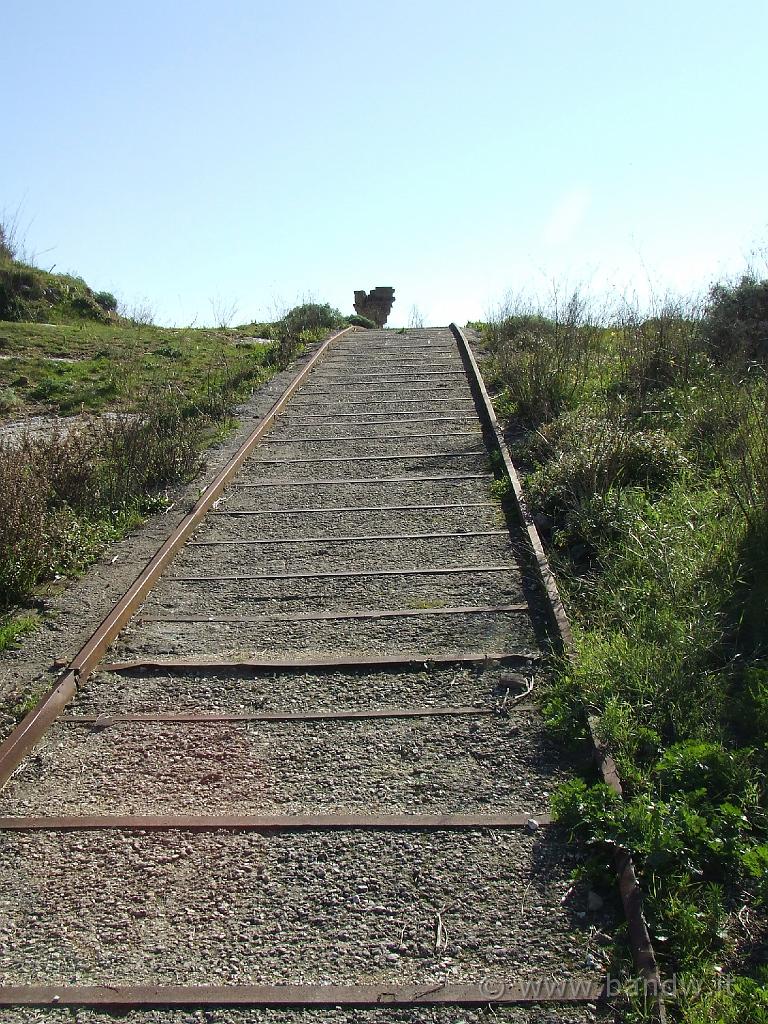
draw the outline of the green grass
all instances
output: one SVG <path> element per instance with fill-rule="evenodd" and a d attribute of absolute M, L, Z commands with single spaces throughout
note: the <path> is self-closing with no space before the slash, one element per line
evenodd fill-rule
<path fill-rule="evenodd" d="M 51 325 L 0 321 L 0 404 L 0 416 L 90 414 L 70 435 L 42 435 L 4 446 L 0 477 L 0 607 L 24 602 L 51 580 L 79 574 L 112 542 L 127 533 L 161 502 L 165 486 L 190 478 L 201 466 L 201 452 L 231 429 L 234 404 L 246 398 L 290 359 L 312 332 L 284 335 L 258 347 L 245 344 L 256 328 L 238 331 L 206 329 L 178 330 L 125 322 L 103 323 L 84 318 L 78 323 Z M 269 325 L 260 325 L 260 335 L 269 334 Z"/>
<path fill-rule="evenodd" d="M 257 329 L 175 329 L 125 323 L 108 324 L 85 320 L 77 324 L 64 324 L 48 327 L 35 323 L 0 322 L 0 393 L 7 401 L 0 403 L 0 415 L 55 413 L 64 415 L 101 412 L 118 404 L 129 409 L 137 407 L 137 398 L 158 390 L 176 391 L 192 408 L 209 406 L 224 391 L 236 398 L 246 395 L 273 372 L 275 344 L 254 346 L 247 345 Z"/>
<path fill-rule="evenodd" d="M 0 704 L 0 738 L 4 738 L 13 728 L 21 720 L 38 705 L 40 701 L 50 689 L 50 682 L 37 681 L 21 684 L 19 688 L 3 694 Z"/>
<path fill-rule="evenodd" d="M 13 647 L 17 645 L 19 640 L 27 633 L 35 629 L 39 622 L 39 617 L 35 614 L 25 614 L 13 616 L 7 616 L 0 619 L 0 652 Z"/>
<path fill-rule="evenodd" d="M 156 327 L 141 317 L 130 320 L 115 314 L 112 295 L 94 295 L 80 279 L 60 277 L 0 259 L 0 303 L 10 318 L 0 323 L 0 418 L 38 414 L 85 415 L 68 431 L 43 432 L 0 442 L 0 608 L 24 605 L 54 581 L 80 574 L 103 550 L 163 503 L 167 486 L 192 478 L 200 469 L 202 451 L 232 428 L 234 407 L 311 343 L 347 321 L 329 306 L 310 303 L 294 308 L 275 324 L 254 324 L 236 329 L 173 329 Z M 19 319 L 23 313 L 36 316 L 32 322 Z"/>
<path fill-rule="evenodd" d="M 545 539 L 574 629 L 577 661 L 562 668 L 550 687 L 545 708 L 550 726 L 567 743 L 586 736 L 586 712 L 599 714 L 602 737 L 617 761 L 626 792 L 623 802 L 591 778 L 565 785 L 555 797 L 555 810 L 586 848 L 592 885 L 606 887 L 616 843 L 634 849 L 646 896 L 646 910 L 663 973 L 688 977 L 694 994 L 672 999 L 673 1020 L 752 1021 L 746 1006 L 768 1000 L 765 975 L 754 973 L 768 932 L 768 450 L 768 383 L 759 340 L 766 312 L 758 308 L 756 327 L 744 322 L 744 310 L 767 300 L 768 288 L 751 281 L 713 293 L 708 310 L 681 303 L 645 318 L 633 311 L 591 320 L 583 302 L 575 300 L 556 316 L 512 309 L 484 331 L 490 354 L 487 365 L 500 414 L 530 429 L 516 448 L 532 507 L 547 523 Z M 741 318 L 728 335 L 728 317 L 734 308 Z M 748 305 L 733 298 L 739 288 L 748 291 Z M 723 975 L 732 981 L 731 992 L 717 987 Z M 632 973 L 619 944 L 615 956 Z"/>

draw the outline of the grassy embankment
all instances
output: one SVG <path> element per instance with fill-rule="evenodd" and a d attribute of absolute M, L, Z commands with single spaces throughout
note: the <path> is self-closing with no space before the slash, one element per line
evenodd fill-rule
<path fill-rule="evenodd" d="M 43 599 L 59 581 L 75 575 L 95 559 L 105 546 L 164 504 L 167 486 L 191 478 L 200 469 L 203 450 L 232 426 L 233 408 L 310 343 L 348 322 L 339 312 L 315 303 L 297 307 L 274 324 L 251 324 L 235 329 L 170 329 L 153 326 L 146 314 L 119 316 L 112 295 L 92 292 L 80 278 L 51 274 L 17 262 L 0 244 L 0 419 L 17 419 L 35 415 L 77 416 L 75 420 L 44 431 L 6 434 L 0 442 L 0 650 L 36 625 Z"/>
<path fill-rule="evenodd" d="M 646 896 L 646 909 L 663 972 L 689 988 L 671 1008 L 686 1024 L 768 1022 L 767 922 L 768 858 L 766 783 L 768 752 L 768 282 L 746 277 L 740 284 L 713 289 L 702 309 L 667 303 L 648 318 L 626 309 L 613 317 L 592 317 L 577 295 L 561 309 L 508 308 L 483 328 L 498 411 L 516 428 L 515 454 L 526 471 L 527 489 L 574 624 L 578 659 L 561 669 L 546 699 L 548 721 L 566 740 L 584 735 L 586 711 L 599 713 L 603 738 L 616 759 L 626 788 L 623 802 L 595 781 L 577 780 L 561 789 L 554 800 L 557 813 L 589 847 L 591 880 L 610 898 L 611 849 L 622 843 L 636 852 Z"/>

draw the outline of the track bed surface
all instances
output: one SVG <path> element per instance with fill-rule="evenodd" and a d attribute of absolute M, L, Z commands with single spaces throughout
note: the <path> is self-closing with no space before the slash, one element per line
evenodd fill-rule
<path fill-rule="evenodd" d="M 494 465 L 471 371 L 451 329 L 351 332 L 333 342 L 111 646 L 108 655 L 0 793 L 0 984 L 69 986 L 430 985 L 539 982 L 546 979 L 599 985 L 606 973 L 605 942 L 614 923 L 612 910 L 571 879 L 577 855 L 548 815 L 551 790 L 572 775 L 574 764 L 545 731 L 536 703 L 550 654 L 542 607 L 523 536 L 495 496 Z M 480 1008 L 420 1005 L 347 1008 L 193 1007 L 134 1009 L 124 1019 L 137 1022 L 347 1021 L 375 1022 L 572 1024 L 609 1018 L 588 1000 Z M 0 1024 L 60 1020 L 68 1010 L 54 1005 L 0 1008 Z M 507 815 L 502 827 L 424 824 L 419 815 Z M 292 825 L 291 817 L 366 815 L 367 824 Z M 125 824 L 125 816 L 195 816 L 196 826 Z M 106 1021 L 105 1010 L 76 1008 L 78 1021 Z M 204 822 L 225 815 L 242 821 L 224 829 Z M 387 814 L 407 817 L 396 827 L 375 824 Z M 252 815 L 270 815 L 269 828 L 247 824 Z"/>

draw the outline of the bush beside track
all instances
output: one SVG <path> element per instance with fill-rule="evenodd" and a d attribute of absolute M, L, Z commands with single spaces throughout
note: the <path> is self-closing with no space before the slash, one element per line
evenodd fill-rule
<path fill-rule="evenodd" d="M 609 891 L 613 847 L 619 842 L 636 851 L 646 898 L 646 909 L 663 972 L 686 978 L 699 990 L 672 1007 L 684 1021 L 768 1021 L 768 973 L 764 967 L 768 925 L 768 832 L 766 825 L 768 749 L 768 282 L 747 275 L 739 283 L 714 287 L 704 305 L 664 302 L 648 317 L 627 306 L 612 316 L 595 315 L 579 294 L 544 309 L 513 301 L 482 327 L 487 354 L 484 370 L 496 390 L 496 408 L 514 430 L 513 447 L 527 475 L 527 488 L 574 625 L 578 654 L 575 666 L 562 669 L 546 699 L 547 720 L 564 739 L 584 734 L 585 712 L 597 712 L 626 787 L 623 802 L 603 787 L 580 779 L 564 787 L 554 798 L 558 814 L 591 849 L 591 881 Z"/>

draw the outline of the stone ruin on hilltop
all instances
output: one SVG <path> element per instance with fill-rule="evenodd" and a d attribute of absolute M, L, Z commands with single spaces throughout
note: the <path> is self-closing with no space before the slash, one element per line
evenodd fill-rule
<path fill-rule="evenodd" d="M 356 313 L 373 321 L 380 328 L 384 326 L 390 313 L 394 300 L 394 287 L 379 286 L 367 293 L 363 290 L 354 291 L 354 308 Z"/>

